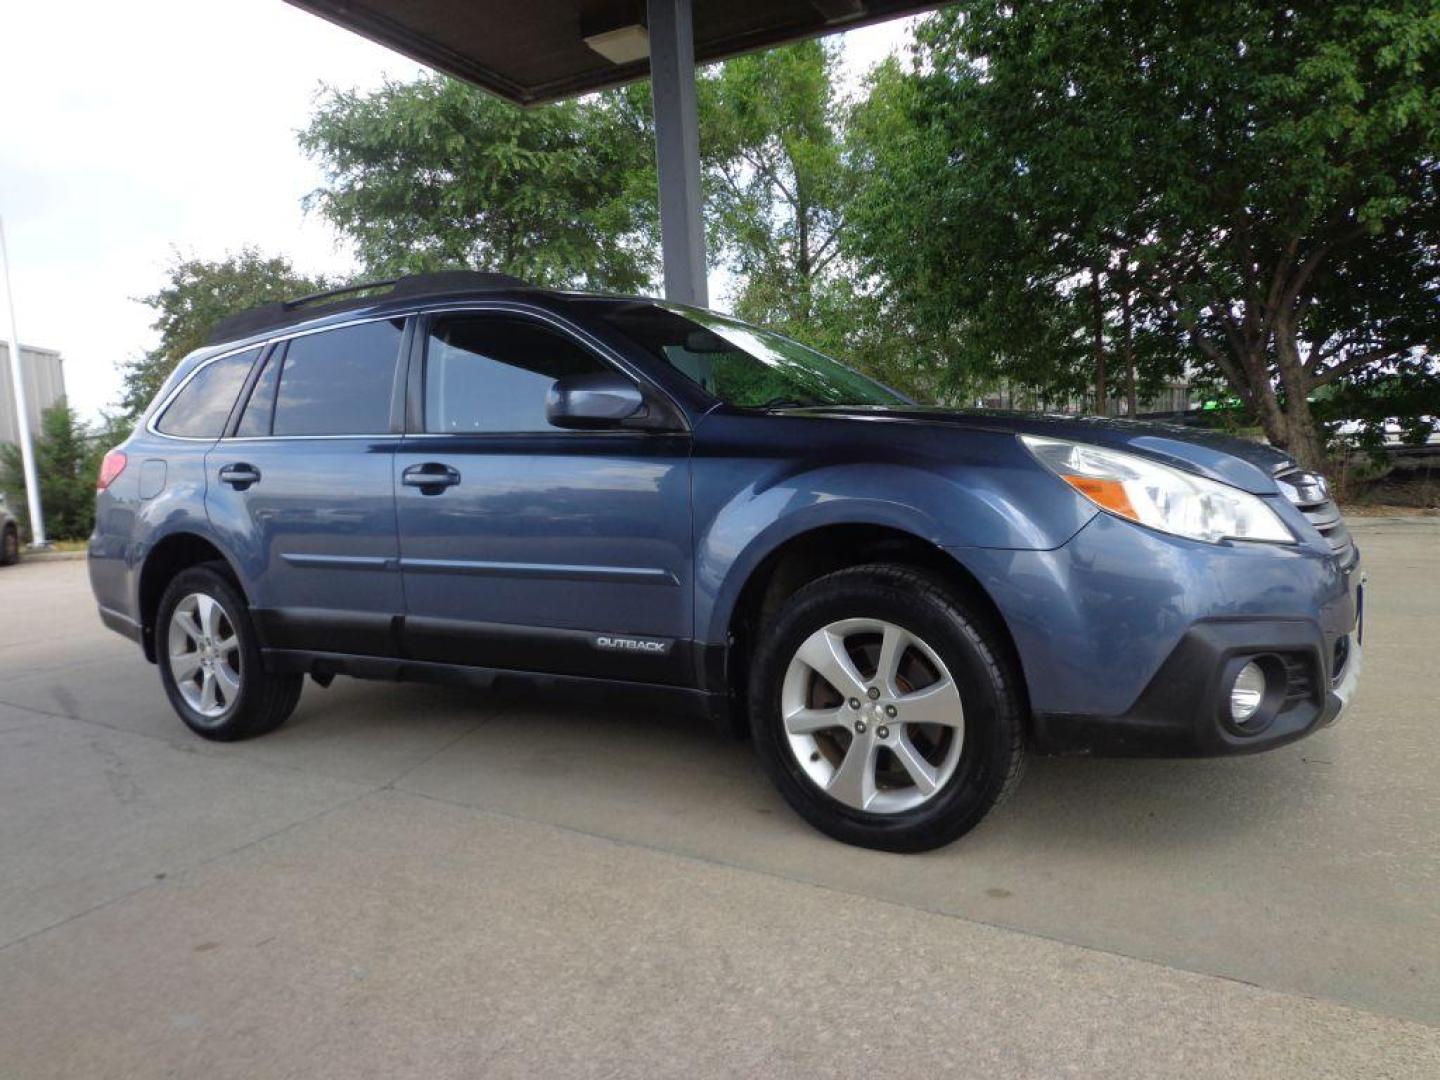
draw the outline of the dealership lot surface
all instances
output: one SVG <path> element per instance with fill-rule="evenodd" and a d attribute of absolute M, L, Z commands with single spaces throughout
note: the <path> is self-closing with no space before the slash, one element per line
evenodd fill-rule
<path fill-rule="evenodd" d="M 1440 704 L 1435 666 L 1440 630 L 1440 520 L 1374 519 L 1355 523 L 1370 580 L 1364 683 L 1338 727 L 1265 756 L 1196 762 L 1035 760 L 1015 799 L 954 847 L 908 858 L 845 848 L 809 830 L 771 792 L 746 745 L 724 741 L 693 722 L 642 710 L 589 710 L 426 687 L 338 681 L 329 691 L 309 686 L 293 721 L 266 739 L 225 747 L 194 739 L 170 712 L 153 669 L 95 618 L 82 561 L 34 563 L 0 571 L 0 1077 L 265 1077 L 786 1075 L 1440 1076 Z"/>

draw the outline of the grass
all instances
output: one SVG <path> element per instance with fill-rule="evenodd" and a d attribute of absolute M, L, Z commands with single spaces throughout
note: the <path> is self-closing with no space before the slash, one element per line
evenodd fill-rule
<path fill-rule="evenodd" d="M 87 549 L 88 541 L 84 539 L 66 539 L 64 540 L 51 540 L 44 551 L 55 553 L 76 553 L 83 552 Z"/>

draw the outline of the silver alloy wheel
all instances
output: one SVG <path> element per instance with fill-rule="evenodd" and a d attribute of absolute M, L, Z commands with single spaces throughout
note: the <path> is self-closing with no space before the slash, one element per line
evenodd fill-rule
<path fill-rule="evenodd" d="M 182 598 L 173 611 L 168 632 L 168 654 L 171 673 L 182 696 L 191 709 L 208 719 L 218 719 L 228 711 L 237 699 L 241 689 L 241 676 L 239 640 L 233 622 L 216 598 L 204 593 L 193 593 Z"/>
<path fill-rule="evenodd" d="M 782 718 L 791 752 L 812 782 L 841 803 L 870 813 L 893 814 L 913 809 L 931 799 L 954 776 L 964 742 L 964 715 L 959 690 L 944 663 L 928 644 L 903 627 L 877 619 L 852 618 L 828 624 L 805 639 L 788 666 L 781 693 Z"/>

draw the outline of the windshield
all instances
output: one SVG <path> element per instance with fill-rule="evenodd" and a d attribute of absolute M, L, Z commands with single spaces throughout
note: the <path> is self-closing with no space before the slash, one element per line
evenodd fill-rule
<path fill-rule="evenodd" d="M 773 408 L 830 405 L 891 405 L 907 403 L 903 397 L 837 362 L 787 337 L 702 310 L 645 302 L 604 301 L 599 317 L 602 321 L 728 404 L 751 408 Z"/>

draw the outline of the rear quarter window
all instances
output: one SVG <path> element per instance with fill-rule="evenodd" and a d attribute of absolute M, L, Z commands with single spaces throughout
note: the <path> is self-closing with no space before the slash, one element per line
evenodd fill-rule
<path fill-rule="evenodd" d="M 237 397 L 260 351 L 258 347 L 215 360 L 203 367 L 188 381 L 165 409 L 155 426 L 162 434 L 191 438 L 219 438 Z"/>

